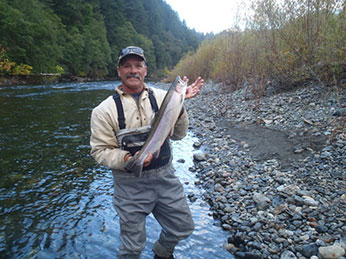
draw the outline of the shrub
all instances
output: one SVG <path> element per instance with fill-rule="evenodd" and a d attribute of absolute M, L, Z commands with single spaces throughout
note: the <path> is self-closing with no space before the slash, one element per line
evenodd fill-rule
<path fill-rule="evenodd" d="M 346 2 L 339 0 L 254 0 L 251 6 L 251 11 L 253 15 L 248 18 L 244 18 L 246 26 L 242 31 L 234 29 L 223 32 L 210 39 L 204 41 L 195 53 L 190 53 L 181 60 L 172 72 L 172 76 L 177 74 L 186 75 L 193 78 L 199 75 L 206 79 L 210 79 L 229 85 L 230 89 L 236 89 L 242 86 L 247 82 L 260 84 L 262 90 L 266 82 L 274 80 L 278 85 L 289 87 L 303 84 L 307 81 L 315 81 L 326 84 L 336 84 L 346 77 Z"/>

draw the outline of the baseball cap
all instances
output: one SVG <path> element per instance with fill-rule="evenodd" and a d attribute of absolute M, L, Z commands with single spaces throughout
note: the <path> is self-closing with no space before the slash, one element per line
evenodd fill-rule
<path fill-rule="evenodd" d="M 138 56 L 144 60 L 146 63 L 146 58 L 145 58 L 143 49 L 139 47 L 133 46 L 128 46 L 120 51 L 118 61 L 118 65 L 120 64 L 121 60 L 125 57 L 129 55 L 134 55 Z"/>

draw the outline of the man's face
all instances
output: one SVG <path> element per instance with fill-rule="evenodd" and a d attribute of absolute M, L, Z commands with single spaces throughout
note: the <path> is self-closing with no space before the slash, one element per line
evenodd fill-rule
<path fill-rule="evenodd" d="M 142 91 L 144 87 L 144 79 L 147 74 L 147 67 L 144 62 L 140 57 L 136 56 L 127 56 L 129 57 L 125 57 L 121 64 L 117 67 L 118 76 L 119 76 L 122 82 L 124 92 L 126 92 L 130 94 L 137 93 Z"/>

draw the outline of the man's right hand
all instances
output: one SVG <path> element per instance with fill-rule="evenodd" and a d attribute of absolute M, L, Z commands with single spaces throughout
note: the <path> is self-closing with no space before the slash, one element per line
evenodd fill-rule
<path fill-rule="evenodd" d="M 153 158 L 153 156 L 151 152 L 150 152 L 146 159 L 144 160 L 143 167 L 145 167 L 149 166 Z M 129 153 L 125 155 L 124 160 L 125 162 L 132 158 L 131 153 L 130 155 Z M 135 155 L 136 155 L 140 152 L 138 151 Z"/>
<path fill-rule="evenodd" d="M 145 167 L 149 166 L 153 158 L 153 156 L 151 152 L 150 152 L 146 159 L 144 160 L 143 167 Z"/>

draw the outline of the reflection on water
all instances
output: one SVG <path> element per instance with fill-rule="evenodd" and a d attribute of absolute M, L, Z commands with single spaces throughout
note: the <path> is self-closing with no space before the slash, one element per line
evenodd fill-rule
<path fill-rule="evenodd" d="M 91 109 L 112 93 L 115 84 L 108 82 L 99 82 L 95 83 L 73 83 L 53 85 L 0 87 L 0 258 L 115 258 L 119 244 L 119 233 L 118 218 L 112 204 L 112 178 L 109 169 L 96 165 L 89 154 L 89 122 Z M 184 157 L 185 163 L 174 162 L 178 175 L 184 185 L 187 194 L 194 193 L 198 199 L 190 205 L 197 228 L 188 240 L 181 242 L 176 250 L 176 258 L 234 258 L 222 247 L 227 236 L 211 217 L 208 206 L 199 198 L 201 191 L 194 186 L 195 176 L 187 170 L 191 166 L 193 136 L 189 135 L 184 139 L 174 143 L 174 161 Z M 147 245 L 141 258 L 153 258 L 151 249 L 159 234 L 160 227 L 153 217 L 149 216 L 147 222 Z"/>

